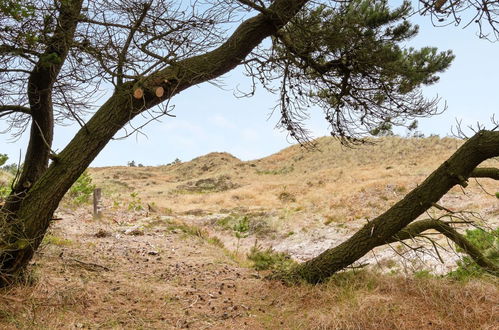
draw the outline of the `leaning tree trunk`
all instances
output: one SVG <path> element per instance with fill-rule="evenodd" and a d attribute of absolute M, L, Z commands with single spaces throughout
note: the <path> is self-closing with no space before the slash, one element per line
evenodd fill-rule
<path fill-rule="evenodd" d="M 39 221 L 29 227 L 19 215 L 28 209 L 39 207 L 44 209 L 40 211 L 52 210 L 52 207 L 39 205 L 25 205 L 24 200 L 29 194 L 32 187 L 47 171 L 53 138 L 54 122 L 52 99 L 53 86 L 68 54 L 76 29 L 79 14 L 82 7 L 83 0 L 69 0 L 61 3 L 57 20 L 58 24 L 51 38 L 47 41 L 46 48 L 40 55 L 29 76 L 27 90 L 31 120 L 30 138 L 21 174 L 0 213 L 0 287 L 11 282 L 31 259 L 35 250 L 39 245 L 48 225 L 48 221 Z M 38 210 L 30 213 L 38 219 L 50 219 L 51 215 L 40 215 Z M 50 203 L 48 195 L 46 203 Z"/>
<path fill-rule="evenodd" d="M 243 22 L 220 47 L 201 55 L 182 60 L 148 76 L 139 81 L 121 83 L 112 95 L 58 155 L 51 155 L 52 163 L 47 169 L 47 156 L 41 160 L 36 157 L 31 157 L 25 168 L 36 168 L 36 175 L 27 170 L 21 175 L 21 181 L 0 212 L 0 287 L 10 285 L 23 273 L 45 235 L 51 219 L 60 201 L 71 186 L 118 131 L 137 115 L 155 106 L 190 87 L 220 76 L 230 71 L 240 64 L 253 49 L 264 39 L 272 35 L 283 26 L 306 4 L 309 0 L 276 0 L 262 13 Z M 34 124 L 32 132 L 42 131 L 42 135 L 36 136 L 37 145 L 42 147 L 46 155 L 50 153 L 51 127 L 40 129 Z M 80 11 L 82 0 L 62 2 L 69 7 L 60 7 Z M 62 66 L 65 55 L 57 50 L 47 49 L 60 57 Z M 71 20 L 71 15 L 64 16 L 61 9 L 60 16 L 76 25 L 77 19 Z M 75 32 L 63 24 L 58 25 L 66 32 Z M 48 113 L 42 114 L 43 119 L 50 119 L 52 108 Z M 56 77 L 60 67 L 49 72 Z M 47 93 L 47 104 L 50 105 L 50 93 Z M 49 90 L 52 86 L 53 82 L 45 85 Z M 156 93 L 159 87 L 164 93 Z M 72 45 L 64 40 L 63 45 Z M 48 142 L 44 137 L 50 137 Z"/>
<path fill-rule="evenodd" d="M 308 282 L 313 283 L 321 282 L 340 270 L 352 264 L 374 248 L 391 242 L 399 234 L 402 238 L 408 234 L 402 230 L 435 203 L 456 184 L 467 185 L 467 179 L 471 176 L 485 176 L 487 170 L 492 177 L 497 174 L 497 170 L 490 169 L 474 171 L 476 166 L 485 160 L 499 155 L 499 131 L 480 131 L 465 143 L 420 185 L 387 211 L 367 224 L 347 240 L 339 245 L 324 252 L 318 256 L 304 263 L 299 265 L 288 274 L 278 274 L 277 277 L 284 276 L 288 279 L 295 280 L 303 279 Z M 497 266 L 488 261 L 470 246 L 463 245 L 465 251 L 469 251 L 471 256 L 489 271 L 497 274 Z M 458 242 L 460 237 L 456 236 L 445 227 L 438 224 L 432 223 L 434 229 L 438 229 L 449 236 L 454 236 Z M 408 227 L 409 231 L 416 229 Z"/>

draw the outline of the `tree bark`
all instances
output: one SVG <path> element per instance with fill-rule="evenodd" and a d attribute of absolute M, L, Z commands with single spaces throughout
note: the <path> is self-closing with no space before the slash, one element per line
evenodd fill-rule
<path fill-rule="evenodd" d="M 496 180 L 499 180 L 499 169 L 497 168 L 484 168 L 480 167 L 482 168 L 477 168 L 473 170 L 470 176 L 470 177 L 479 178 L 488 178 Z"/>
<path fill-rule="evenodd" d="M 466 185 L 468 179 L 476 167 L 485 160 L 499 155 L 499 131 L 480 131 L 465 143 L 445 162 L 427 178 L 424 182 L 384 213 L 367 224 L 347 240 L 335 247 L 327 250 L 318 256 L 298 266 L 285 276 L 290 279 L 303 279 L 311 283 L 317 283 L 323 281 L 338 271 L 352 264 L 374 248 L 391 241 L 394 236 L 407 226 L 435 203 L 456 184 Z"/>
<path fill-rule="evenodd" d="M 10 218 L 10 223 L 0 234 L 0 286 L 9 285 L 23 272 L 39 245 L 49 225 L 53 214 L 63 196 L 103 148 L 122 127 L 137 115 L 155 106 L 190 87 L 220 76 L 232 70 L 264 39 L 272 35 L 289 21 L 309 0 L 277 0 L 264 12 L 243 22 L 221 46 L 205 54 L 186 59 L 144 78 L 140 81 L 126 82 L 120 85 L 111 96 L 59 154 L 53 157 L 53 163 L 47 168 L 53 122 L 50 111 L 46 111 L 40 116 L 48 122 L 42 124 L 41 130 L 37 130 L 38 125 L 33 125 L 31 138 L 36 145 L 27 152 L 33 156 L 40 147 L 44 151 L 40 160 L 27 156 L 25 166 L 33 167 L 36 173 L 33 177 L 30 171 L 26 170 L 21 177 L 20 186 L 24 187 L 21 193 L 17 192 L 11 197 L 15 204 L 9 202 L 2 210 L 3 218 Z M 68 7 L 61 6 L 60 16 L 64 18 L 62 7 L 80 13 L 82 0 L 67 1 Z M 134 91 L 140 87 L 145 92 L 140 99 L 134 98 Z M 155 94 L 158 87 L 164 88 L 162 97 Z M 47 105 L 50 105 L 50 92 L 47 92 Z M 72 32 L 71 27 L 60 25 L 67 31 Z M 51 85 L 48 81 L 43 91 L 50 89 Z M 49 72 L 57 77 L 58 69 Z M 59 55 L 64 60 L 64 54 L 60 51 Z"/>

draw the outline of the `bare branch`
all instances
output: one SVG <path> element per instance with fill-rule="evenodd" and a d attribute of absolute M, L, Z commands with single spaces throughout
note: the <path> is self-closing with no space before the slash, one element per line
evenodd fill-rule
<path fill-rule="evenodd" d="M 262 13 L 268 12 L 267 11 L 267 9 L 261 1 L 243 0 L 236 0 L 239 2 L 244 5 L 245 5 Z"/>
<path fill-rule="evenodd" d="M 0 116 L 2 112 L 14 113 L 14 112 L 27 114 L 31 114 L 31 109 L 28 107 L 21 106 L 17 105 L 0 105 Z"/>
<path fill-rule="evenodd" d="M 130 30 L 130 31 L 118 57 L 117 68 L 117 86 L 121 86 L 123 83 L 123 67 L 126 61 L 127 55 L 129 51 L 130 44 L 131 44 L 135 34 L 137 32 L 146 16 L 147 13 L 150 7 L 150 4 L 144 3 L 142 11 L 139 17 Z"/>
<path fill-rule="evenodd" d="M 1 45 L 0 46 L 0 54 L 11 54 L 21 56 L 28 54 L 36 56 L 42 55 L 38 52 L 34 50 L 27 48 L 21 47 L 17 47 L 10 45 L 3 44 Z"/>
<path fill-rule="evenodd" d="M 436 230 L 447 237 L 451 240 L 469 255 L 470 255 L 477 264 L 493 275 L 499 276 L 499 267 L 483 255 L 480 250 L 476 247 L 447 223 L 443 221 L 435 219 L 425 219 L 414 222 L 403 229 L 387 241 L 385 242 L 386 244 L 396 242 L 402 240 L 411 239 L 430 229 Z"/>
<path fill-rule="evenodd" d="M 451 1 L 445 0 L 419 0 L 420 6 L 418 10 L 421 15 L 430 15 L 434 25 L 439 26 L 451 24 L 459 25 L 463 23 L 465 28 L 474 23 L 478 28 L 478 33 L 479 37 L 493 41 L 497 40 L 499 36 L 499 22 L 498 18 L 499 8 L 499 0 L 455 0 Z"/>

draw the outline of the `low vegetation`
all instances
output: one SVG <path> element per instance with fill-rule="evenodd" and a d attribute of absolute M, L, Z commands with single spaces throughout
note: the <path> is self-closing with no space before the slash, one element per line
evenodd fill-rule
<path fill-rule="evenodd" d="M 265 249 L 255 244 L 247 255 L 248 259 L 254 264 L 252 266 L 257 270 L 269 270 L 283 272 L 287 271 L 297 264 L 292 259 L 289 254 L 274 251 L 271 247 Z"/>
<path fill-rule="evenodd" d="M 214 178 L 210 178 L 200 179 L 196 181 L 190 181 L 177 187 L 177 193 L 202 193 L 219 192 L 237 188 L 240 186 L 232 182 L 230 176 L 226 175 L 222 175 Z"/>
<path fill-rule="evenodd" d="M 463 254 L 459 254 L 459 264 L 449 272 L 435 272 L 431 264 L 413 268 L 407 260 L 409 247 L 394 245 L 394 253 L 388 256 L 380 255 L 335 275 L 320 285 L 299 284 L 289 287 L 278 281 L 265 280 L 266 275 L 290 270 L 311 251 L 318 253 L 347 236 L 366 221 L 404 196 L 461 143 L 456 140 L 446 138 L 408 139 L 387 136 L 372 146 L 363 146 L 358 149 L 344 150 L 329 139 L 319 139 L 317 150 L 303 151 L 296 145 L 266 158 L 245 163 L 224 153 L 211 154 L 191 161 L 144 170 L 138 167 L 92 168 L 74 189 L 81 198 L 95 186 L 103 187 L 104 207 L 102 219 L 93 219 L 90 205 L 83 203 L 76 207 L 69 194 L 57 214 L 51 230 L 44 240 L 29 284 L 0 292 L 0 328 L 57 328 L 70 326 L 78 328 L 242 328 L 372 329 L 453 328 L 492 328 L 496 321 L 495 308 L 499 294 L 497 279 L 484 273 Z M 498 213 L 496 196 L 484 193 L 497 190 L 494 181 L 481 180 L 479 185 L 471 180 L 465 196 L 459 188 L 453 190 L 438 204 L 455 211 L 464 210 L 478 211 L 491 228 L 497 228 Z M 489 257 L 497 262 L 497 229 L 485 231 L 475 229 L 468 232 L 460 230 Z M 200 193 L 179 193 L 177 187 L 229 176 L 238 186 L 227 190 L 207 189 Z M 294 167 L 293 172 L 267 175 L 257 174 L 255 169 L 278 169 Z M 438 217 L 443 211 L 432 209 L 430 215 Z M 421 242 L 408 242 L 408 246 L 418 247 Z M 497 159 L 488 163 L 497 167 Z M 196 174 L 186 178 L 188 170 Z M 445 240 L 437 240 L 437 244 L 445 245 Z"/>
<path fill-rule="evenodd" d="M 66 200 L 70 205 L 75 206 L 79 206 L 90 203 L 93 192 L 96 186 L 92 182 L 92 178 L 86 170 L 71 187 L 66 195 Z"/>
<path fill-rule="evenodd" d="M 499 228 L 488 231 L 481 229 L 466 230 L 465 237 L 472 243 L 491 261 L 499 265 Z M 488 274 L 468 256 L 464 255 L 457 263 L 458 265 L 457 269 L 449 273 L 449 277 L 461 280 L 468 280 L 473 277 L 482 277 Z M 462 249 L 458 247 L 456 247 L 457 252 L 465 253 Z"/>

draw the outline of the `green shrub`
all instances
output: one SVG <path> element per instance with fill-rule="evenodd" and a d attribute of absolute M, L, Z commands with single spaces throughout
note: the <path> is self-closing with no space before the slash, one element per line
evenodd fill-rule
<path fill-rule="evenodd" d="M 232 214 L 228 216 L 217 220 L 216 220 L 215 224 L 220 227 L 224 230 L 233 231 L 235 236 L 239 238 L 243 238 L 251 235 L 255 235 L 259 238 L 265 237 L 276 231 L 268 223 L 269 219 L 266 214 L 250 214 L 246 215 Z"/>
<path fill-rule="evenodd" d="M 288 254 L 274 251 L 272 248 L 263 249 L 255 244 L 247 255 L 248 259 L 253 262 L 253 267 L 257 270 L 269 270 L 286 271 L 290 269 L 297 263 L 291 259 L 291 258 Z"/>
<path fill-rule="evenodd" d="M 144 209 L 141 198 L 139 197 L 137 192 L 132 192 L 129 196 L 133 199 L 129 202 L 128 207 L 128 209 L 131 211 L 140 211 Z"/>
<path fill-rule="evenodd" d="M 256 174 L 261 175 L 282 175 L 290 173 L 294 171 L 294 167 L 292 166 L 288 167 L 283 167 L 279 169 L 275 169 L 271 170 L 271 169 L 258 170 L 257 168 L 256 173 Z"/>
<path fill-rule="evenodd" d="M 467 230 L 465 236 L 469 241 L 473 244 L 491 261 L 497 264 L 499 263 L 499 228 L 491 231 L 487 231 L 480 229 Z M 454 271 L 450 272 L 448 275 L 452 278 L 460 280 L 465 280 L 469 278 L 483 276 L 485 272 L 482 267 L 478 266 L 470 256 L 464 256 L 457 262 L 458 268 Z M 457 252 L 465 252 L 461 249 L 457 248 Z"/>
<path fill-rule="evenodd" d="M 249 234 L 252 224 L 250 218 L 247 216 L 232 215 L 216 220 L 216 224 L 221 227 L 225 230 L 233 230 L 236 237 L 244 235 Z"/>
<path fill-rule="evenodd" d="M 8 160 L 8 156 L 5 154 L 0 154 L 0 166 L 4 165 L 7 160 Z"/>
<path fill-rule="evenodd" d="M 90 199 L 96 186 L 92 183 L 92 179 L 86 170 L 77 180 L 72 186 L 69 190 L 66 196 L 69 198 L 71 204 L 78 206 L 85 204 L 90 202 Z"/>
<path fill-rule="evenodd" d="M 167 227 L 169 231 L 180 231 L 186 235 L 198 237 L 204 240 L 209 244 L 222 248 L 224 248 L 224 243 L 218 237 L 214 236 L 209 236 L 208 232 L 200 227 L 195 225 L 191 225 L 178 221 L 167 220 L 168 225 Z"/>
<path fill-rule="evenodd" d="M 43 239 L 42 244 L 49 245 L 63 246 L 67 246 L 73 244 L 73 242 L 72 240 L 60 237 L 50 234 L 46 234 Z"/>
<path fill-rule="evenodd" d="M 220 238 L 213 236 L 211 236 L 206 239 L 206 240 L 209 244 L 222 248 L 226 247 L 224 245 L 224 244 Z"/>
<path fill-rule="evenodd" d="M 181 231 L 185 234 L 191 236 L 195 236 L 204 239 L 206 239 L 208 236 L 207 232 L 200 227 L 199 226 L 186 224 L 182 222 L 174 221 L 169 221 L 168 223 L 168 227 L 167 227 L 169 231 L 177 231 L 177 230 Z"/>
<path fill-rule="evenodd" d="M 419 279 L 423 279 L 432 278 L 433 276 L 433 274 L 428 270 L 422 270 L 414 272 L 414 277 Z"/>
<path fill-rule="evenodd" d="M 1 201 L 7 198 L 11 191 L 11 188 L 8 186 L 6 186 L 0 185 L 0 201 Z"/>
<path fill-rule="evenodd" d="M 9 195 L 11 191 L 11 186 L 13 182 L 12 181 L 16 178 L 12 178 L 12 176 L 15 176 L 16 172 L 12 172 L 11 170 L 11 166 L 9 165 L 1 166 L 8 160 L 8 156 L 5 154 L 0 154 L 0 202 L 6 199 Z M 17 165 L 13 164 L 16 168 L 17 170 Z"/>
<path fill-rule="evenodd" d="M 250 229 L 250 222 L 247 216 L 243 216 L 245 217 L 240 218 L 240 220 L 234 224 L 233 228 L 232 228 L 237 238 L 243 238 L 248 236 L 248 233 Z"/>

